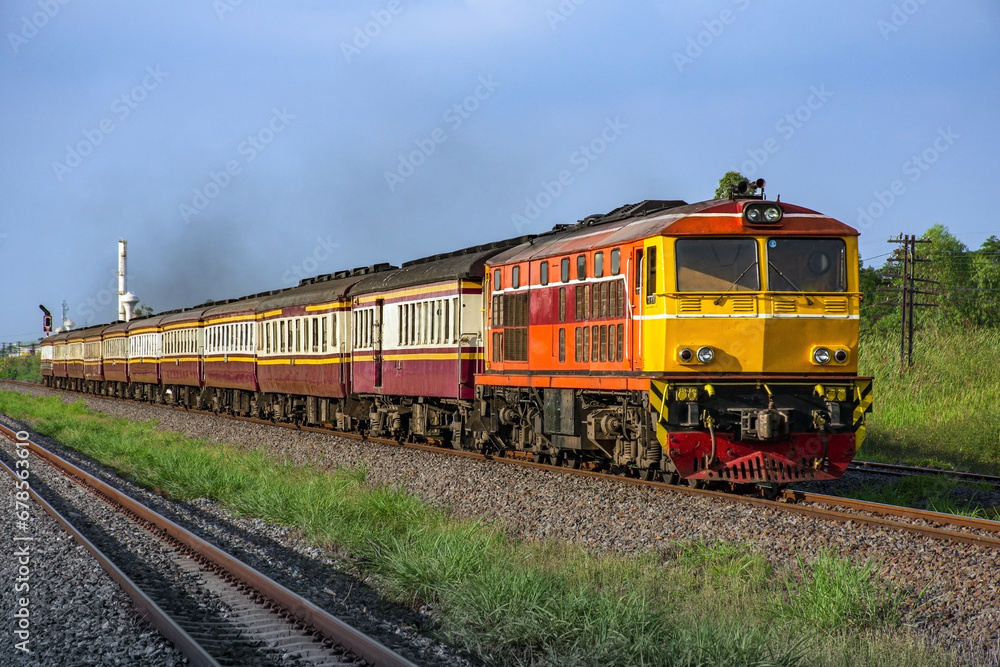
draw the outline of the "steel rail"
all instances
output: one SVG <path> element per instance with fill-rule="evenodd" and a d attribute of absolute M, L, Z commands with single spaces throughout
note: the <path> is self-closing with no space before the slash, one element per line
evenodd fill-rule
<path fill-rule="evenodd" d="M 589 477 L 634 486 L 654 488 L 682 494 L 720 499 L 842 523 L 849 522 L 902 531 L 937 539 L 947 540 L 993 548 L 1000 548 L 1000 538 L 879 518 L 891 516 L 984 531 L 1000 535 L 1000 522 L 856 500 L 839 497 L 785 490 L 780 494 L 781 500 L 772 500 L 720 491 L 687 487 L 617 475 L 532 462 L 512 457 L 486 455 L 474 452 L 365 436 L 360 434 L 336 431 L 330 428 L 301 425 L 168 405 L 89 394 L 60 389 L 53 389 L 71 394 L 111 400 L 119 400 L 209 416 L 217 416 L 254 423 L 378 443 L 437 454 L 505 464 L 569 475 Z M 855 511 L 843 512 L 812 506 L 808 504 L 839 506 Z M 36 383 L 23 383 L 31 386 L 52 389 Z M 879 516 L 866 516 L 858 511 Z"/>
<path fill-rule="evenodd" d="M 413 663 L 372 638 L 364 634 L 251 567 L 81 469 L 29 439 L 29 450 L 65 474 L 73 477 L 154 526 L 200 556 L 233 576 L 289 612 L 303 624 L 350 650 L 373 665 L 392 667 L 417 667 Z M 19 441 L 13 431 L 0 423 L 0 433 L 12 440 Z"/>
<path fill-rule="evenodd" d="M 982 481 L 1000 485 L 1000 476 L 979 473 L 938 468 L 855 460 L 849 465 L 849 469 L 858 471 L 889 474 L 901 476 L 910 475 L 932 475 L 953 477 L 975 481 Z"/>
<path fill-rule="evenodd" d="M 165 637 L 170 640 L 191 664 L 200 667 L 219 667 L 219 663 L 168 614 L 154 601 L 126 574 L 107 556 L 47 501 L 32 488 L 29 481 L 28 490 L 31 498 L 50 516 L 78 543 L 86 549 L 109 575 L 133 601 L 138 610 L 148 619 L 151 625 Z M 15 443 L 30 445 L 30 441 L 20 440 L 15 432 L 0 424 L 0 433 Z M 15 471 L 4 462 L 0 460 L 0 467 L 17 482 L 22 481 Z"/>

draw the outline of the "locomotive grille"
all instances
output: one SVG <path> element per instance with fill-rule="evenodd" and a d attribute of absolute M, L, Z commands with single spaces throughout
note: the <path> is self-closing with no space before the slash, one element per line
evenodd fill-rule
<path fill-rule="evenodd" d="M 825 312 L 835 314 L 843 314 L 847 312 L 847 300 L 842 298 L 827 298 L 825 301 Z"/>
<path fill-rule="evenodd" d="M 679 299 L 679 313 L 694 313 L 701 312 L 701 299 L 697 297 L 693 298 L 689 297 Z"/>
<path fill-rule="evenodd" d="M 775 300 L 773 307 L 775 313 L 795 313 L 797 310 L 797 303 L 794 301 L 787 301 Z"/>
<path fill-rule="evenodd" d="M 751 313 L 755 312 L 755 299 L 752 297 L 736 297 L 732 299 L 732 313 Z"/>

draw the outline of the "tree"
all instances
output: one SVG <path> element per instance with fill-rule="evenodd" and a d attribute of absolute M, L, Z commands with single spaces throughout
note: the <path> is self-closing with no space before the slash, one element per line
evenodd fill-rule
<path fill-rule="evenodd" d="M 739 193 L 739 188 L 741 184 L 746 184 L 746 188 L 745 195 L 756 195 L 757 189 L 753 183 L 739 172 L 735 171 L 729 171 L 719 180 L 719 184 L 715 192 L 715 199 L 728 198 Z"/>
<path fill-rule="evenodd" d="M 133 316 L 136 318 L 148 317 L 154 313 L 154 309 L 150 306 L 143 304 L 140 302 L 136 304 L 133 310 Z"/>
<path fill-rule="evenodd" d="M 919 289 L 938 292 L 937 308 L 922 309 L 924 319 L 944 324 L 968 325 L 975 323 L 977 309 L 972 278 L 972 259 L 967 247 L 942 224 L 934 224 L 923 236 L 931 242 L 919 249 L 918 255 L 931 261 L 917 266 L 917 277 L 937 281 L 937 285 L 924 283 Z M 934 298 L 918 294 L 917 302 L 926 302 Z"/>
<path fill-rule="evenodd" d="M 982 245 L 979 250 L 972 253 L 972 281 L 977 291 L 973 294 L 977 296 L 981 307 L 977 309 L 977 323 L 989 326 L 1000 326 L 1000 240 L 995 236 L 990 236 Z"/>

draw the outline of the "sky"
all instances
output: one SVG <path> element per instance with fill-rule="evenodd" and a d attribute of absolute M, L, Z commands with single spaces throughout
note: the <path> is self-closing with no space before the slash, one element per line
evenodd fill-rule
<path fill-rule="evenodd" d="M 42 303 L 60 320 L 63 300 L 78 327 L 116 319 L 117 240 L 129 240 L 128 288 L 157 312 L 294 285 L 300 278 L 383 262 L 395 263 L 542 230 L 646 199 L 710 200 L 721 176 L 732 169 L 766 181 L 766 195 L 823 212 L 860 229 L 862 258 L 879 266 L 893 235 L 918 234 L 941 223 L 973 250 L 1000 228 L 988 200 L 1000 141 L 1000 4 L 993 0 L 839 0 L 712 0 L 697 2 L 647 0 L 360 0 L 353 2 L 286 0 L 2 0 L 0 21 L 0 342 L 38 338 Z"/>

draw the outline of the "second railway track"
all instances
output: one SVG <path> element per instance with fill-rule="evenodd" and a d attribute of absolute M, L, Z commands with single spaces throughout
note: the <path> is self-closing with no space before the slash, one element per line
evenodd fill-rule
<path fill-rule="evenodd" d="M 974 482 L 983 482 L 1000 487 L 1000 476 L 934 467 L 916 466 L 876 462 L 870 461 L 856 460 L 849 466 L 850 470 L 898 476 L 912 476 L 923 475 L 942 476 Z"/>
<path fill-rule="evenodd" d="M 132 598 L 138 608 L 164 636 L 173 641 L 192 665 L 265 665 L 276 664 L 413 666 L 409 661 L 243 563 L 77 467 L 1 424 L 0 434 L 17 448 L 13 454 L 5 449 L 3 469 L 14 477 L 13 460 L 31 455 L 36 458 L 30 472 L 33 499 L 91 553 Z M 108 503 L 103 508 L 79 502 L 83 495 L 96 495 Z M 55 471 L 75 481 L 79 487 L 69 491 L 52 475 Z"/>

